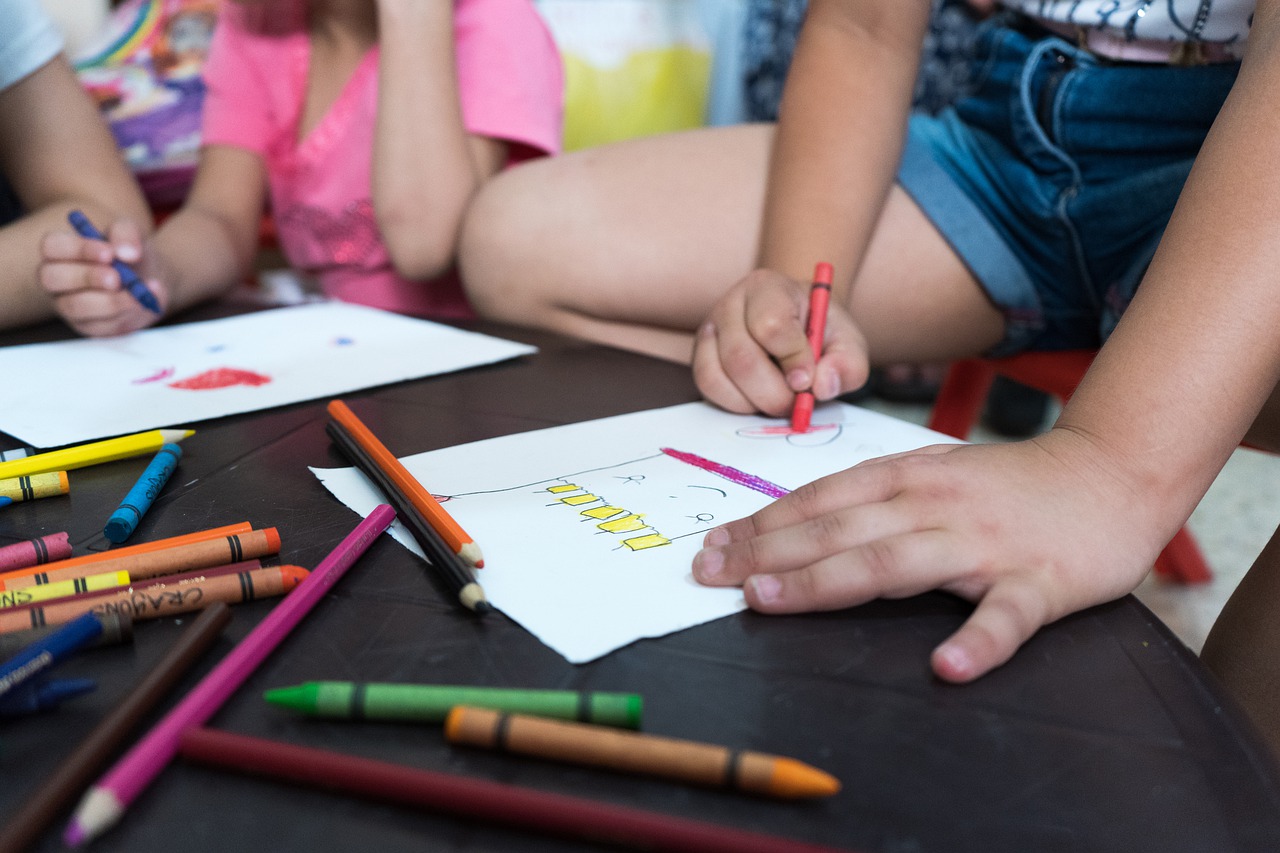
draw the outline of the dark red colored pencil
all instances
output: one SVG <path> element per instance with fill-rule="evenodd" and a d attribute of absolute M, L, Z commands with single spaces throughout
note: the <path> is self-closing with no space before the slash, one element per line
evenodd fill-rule
<path fill-rule="evenodd" d="M 423 807 L 435 811 L 557 835 L 652 851 L 680 851 L 684 853 L 837 853 L 833 848 L 627 807 L 435 771 L 425 770 L 206 728 L 190 728 L 180 737 L 179 754 L 195 762 L 284 780 L 376 800 Z"/>

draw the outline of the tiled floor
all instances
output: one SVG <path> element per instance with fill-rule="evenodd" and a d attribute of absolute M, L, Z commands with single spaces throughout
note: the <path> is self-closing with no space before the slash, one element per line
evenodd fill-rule
<path fill-rule="evenodd" d="M 1190 526 L 1214 574 L 1212 582 L 1191 586 L 1174 584 L 1149 576 L 1135 593 L 1191 648 L 1198 652 L 1219 611 L 1280 522 L 1280 457 L 1242 449 L 1236 452 L 1192 516 Z M 926 423 L 929 407 L 889 404 L 873 400 L 861 404 L 916 423 Z M 1003 440 L 979 428 L 970 438 L 975 441 Z"/>

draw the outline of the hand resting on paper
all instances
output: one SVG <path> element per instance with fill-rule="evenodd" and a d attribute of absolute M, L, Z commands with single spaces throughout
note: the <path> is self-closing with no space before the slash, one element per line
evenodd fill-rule
<path fill-rule="evenodd" d="M 53 296 L 56 311 L 76 332 L 88 336 L 108 336 L 125 334 L 153 324 L 161 317 L 146 309 L 122 287 L 120 276 L 110 263 L 118 260 L 134 268 L 164 310 L 169 306 L 169 292 L 157 274 L 155 256 L 144 243 L 140 224 L 126 217 L 113 222 L 106 231 L 107 241 L 83 238 L 70 228 L 46 234 L 41 244 L 40 285 Z"/>
<path fill-rule="evenodd" d="M 935 649 L 930 660 L 935 674 L 950 682 L 969 682 L 1003 663 L 1042 626 L 1072 612 L 1122 596 L 1138 586 L 1171 533 L 1164 515 L 1122 477 L 1099 466 L 1097 446 L 1081 433 L 1059 428 L 1017 444 L 934 446 L 869 461 L 797 489 L 759 512 L 709 532 L 693 562 L 694 577 L 708 586 L 742 585 L 749 607 L 768 614 L 840 609 L 878 598 L 902 598 L 932 590 L 948 591 L 977 605 L 963 626 Z"/>
<path fill-rule="evenodd" d="M 847 311 L 834 298 L 829 307 L 824 347 L 820 361 L 816 365 L 805 333 L 810 286 L 773 271 L 761 269 L 749 274 L 720 298 L 695 337 L 692 371 L 700 392 L 711 402 L 736 413 L 760 412 L 782 418 L 790 412 L 797 392 L 812 388 L 817 400 L 826 401 L 865 385 L 869 369 L 866 342 Z"/>

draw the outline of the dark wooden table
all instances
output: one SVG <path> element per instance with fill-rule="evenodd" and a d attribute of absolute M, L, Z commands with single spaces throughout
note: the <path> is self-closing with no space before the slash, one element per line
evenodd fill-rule
<path fill-rule="evenodd" d="M 586 665 L 572 666 L 499 613 L 479 620 L 449 604 L 408 551 L 387 538 L 379 541 L 214 718 L 211 725 L 239 732 L 618 803 L 862 851 L 1126 851 L 1280 851 L 1280 776 L 1261 744 L 1191 653 L 1133 596 L 1066 618 L 1040 632 L 1008 665 L 970 686 L 947 686 L 931 676 L 926 660 L 932 647 L 960 624 L 969 606 L 940 593 L 813 616 L 771 617 L 742 613 L 662 638 L 642 641 Z M 795 756 L 839 775 L 846 787 L 824 802 L 784 803 L 450 747 L 435 726 L 305 720 L 265 704 L 262 690 L 312 679 L 407 681 L 631 691 L 645 695 L 645 730 Z M 223 773 L 176 760 L 92 850 L 117 851 L 570 851 L 595 847 Z M 397 455 L 697 399 L 687 369 L 610 349 L 510 329 L 478 328 L 539 345 L 539 354 L 502 364 L 345 396 Z M 283 561 L 313 567 L 358 521 L 306 469 L 345 464 L 325 438 L 323 400 L 196 424 L 178 472 L 134 535 L 140 541 L 246 520 L 282 531 Z M 0 722 L 0 813 L 8 815 L 167 648 L 189 619 L 137 623 L 134 644 L 86 652 L 58 669 L 58 675 L 98 679 L 99 689 L 48 714 Z M 78 553 L 103 548 L 102 521 L 147 462 L 143 457 L 80 470 L 68 497 L 12 506 L 0 513 L 0 544 L 67 529 Z M 185 682 L 186 689 L 270 610 L 269 601 L 234 607 L 234 620 L 215 650 Z M 58 339 L 67 332 L 53 325 L 0 337 L 0 345 Z M 60 820 L 37 849 L 59 850 Z M 0 434 L 0 448 L 18 445 Z"/>

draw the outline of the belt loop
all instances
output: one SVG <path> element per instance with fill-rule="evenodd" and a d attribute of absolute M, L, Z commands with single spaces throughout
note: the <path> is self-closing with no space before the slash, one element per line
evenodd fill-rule
<path fill-rule="evenodd" d="M 1178 67 L 1190 67 L 1206 65 L 1207 59 L 1201 42 L 1184 41 L 1177 44 L 1171 52 L 1169 60 L 1170 65 Z"/>

